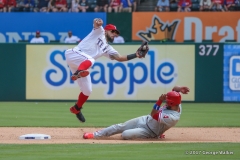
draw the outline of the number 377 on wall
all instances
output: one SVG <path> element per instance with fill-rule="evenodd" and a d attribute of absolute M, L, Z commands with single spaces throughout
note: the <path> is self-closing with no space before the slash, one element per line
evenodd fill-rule
<path fill-rule="evenodd" d="M 219 45 L 215 45 L 214 43 L 214 45 L 208 44 L 207 45 L 203 44 L 201 45 L 199 45 L 198 50 L 199 55 L 202 56 L 216 56 L 219 50 Z"/>

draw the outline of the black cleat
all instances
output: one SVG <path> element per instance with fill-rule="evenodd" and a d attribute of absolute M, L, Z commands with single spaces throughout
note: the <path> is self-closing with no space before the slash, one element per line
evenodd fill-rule
<path fill-rule="evenodd" d="M 80 113 L 76 114 L 76 118 L 77 117 L 79 121 L 84 122 L 85 122 L 85 119 L 82 113 L 83 112 L 78 112 Z"/>
<path fill-rule="evenodd" d="M 85 119 L 82 113 L 81 112 L 82 106 L 80 109 L 77 105 L 76 103 L 74 106 L 70 107 L 70 112 L 74 114 L 75 114 L 79 121 L 84 122 L 85 122 Z"/>

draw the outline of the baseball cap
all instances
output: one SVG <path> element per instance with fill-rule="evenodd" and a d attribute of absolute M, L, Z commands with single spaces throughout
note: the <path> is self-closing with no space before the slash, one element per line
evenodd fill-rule
<path fill-rule="evenodd" d="M 36 31 L 36 34 L 40 34 L 40 31 Z"/>
<path fill-rule="evenodd" d="M 107 24 L 104 29 L 107 30 L 112 30 L 116 31 L 117 34 L 121 34 L 120 33 L 117 29 L 115 25 L 111 24 Z"/>

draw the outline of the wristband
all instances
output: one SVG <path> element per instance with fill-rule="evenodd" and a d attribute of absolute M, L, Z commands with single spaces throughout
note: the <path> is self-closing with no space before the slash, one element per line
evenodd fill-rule
<path fill-rule="evenodd" d="M 127 60 L 129 60 L 133 59 L 137 57 L 136 53 L 132 54 L 127 55 Z"/>
<path fill-rule="evenodd" d="M 161 109 L 159 108 L 161 107 L 156 104 L 154 104 L 153 109 L 157 110 Z"/>

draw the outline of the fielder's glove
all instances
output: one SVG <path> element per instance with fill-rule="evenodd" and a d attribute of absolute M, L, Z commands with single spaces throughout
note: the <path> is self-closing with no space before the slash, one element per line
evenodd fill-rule
<path fill-rule="evenodd" d="M 145 58 L 145 57 L 149 50 L 148 43 L 147 41 L 143 41 L 140 47 L 138 48 L 137 52 L 139 56 L 139 58 Z"/>

